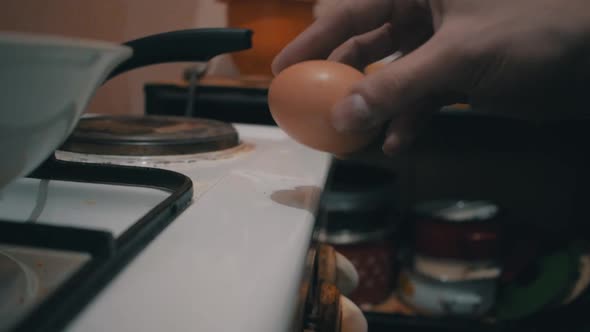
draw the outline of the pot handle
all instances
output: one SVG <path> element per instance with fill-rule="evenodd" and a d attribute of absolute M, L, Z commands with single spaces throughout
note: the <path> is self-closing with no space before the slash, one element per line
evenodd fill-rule
<path fill-rule="evenodd" d="M 123 45 L 132 48 L 133 54 L 131 58 L 121 64 L 112 71 L 108 78 L 109 79 L 127 71 L 141 67 L 157 64 L 173 62 L 205 62 L 218 55 L 252 48 L 252 31 L 247 29 L 227 28 L 198 28 L 193 29 L 173 31 L 149 36 L 127 42 Z"/>

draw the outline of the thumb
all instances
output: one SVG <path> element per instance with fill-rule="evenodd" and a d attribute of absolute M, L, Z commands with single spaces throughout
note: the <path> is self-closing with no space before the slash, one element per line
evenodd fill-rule
<path fill-rule="evenodd" d="M 353 131 L 363 131 L 378 128 L 393 117 L 407 111 L 411 111 L 413 105 L 420 104 L 427 100 L 439 99 L 443 94 L 453 91 L 459 86 L 460 72 L 470 68 L 460 68 L 466 64 L 461 60 L 456 48 L 450 47 L 444 35 L 436 33 L 430 40 L 414 51 L 391 63 L 382 69 L 367 76 L 353 88 L 350 95 L 335 105 L 332 111 L 332 123 L 335 129 L 342 132 Z"/>

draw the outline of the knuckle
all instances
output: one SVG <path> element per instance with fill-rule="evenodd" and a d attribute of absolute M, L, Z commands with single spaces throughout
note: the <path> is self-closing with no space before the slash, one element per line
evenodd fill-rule
<path fill-rule="evenodd" d="M 476 23 L 466 22 L 460 22 L 464 24 L 458 23 L 452 26 L 447 27 L 442 31 L 446 46 L 447 51 L 447 55 L 452 56 L 467 66 L 477 64 L 483 59 L 494 53 L 501 48 L 504 42 L 503 38 L 486 27 L 480 27 L 466 33 L 463 25 L 468 23 L 476 27 Z"/>
<path fill-rule="evenodd" d="M 463 42 L 456 46 L 457 53 L 463 63 L 468 66 L 478 64 L 481 60 L 487 56 L 494 47 L 491 42 L 483 42 L 479 40 L 472 40 Z"/>
<path fill-rule="evenodd" d="M 352 37 L 335 50 L 331 56 L 331 59 L 338 61 L 342 61 L 357 68 L 363 65 L 367 61 L 368 57 L 366 50 L 366 46 L 362 39 L 358 37 Z"/>
<path fill-rule="evenodd" d="M 366 57 L 365 51 L 364 53 L 365 46 L 361 38 L 357 37 L 353 37 L 346 43 L 348 43 L 348 47 L 349 51 L 352 55 L 356 62 L 363 62 Z"/>
<path fill-rule="evenodd" d="M 408 88 L 406 76 L 402 75 L 380 75 L 377 77 L 366 80 L 353 88 L 353 92 L 357 93 L 363 97 L 367 103 L 377 121 L 380 122 L 385 121 L 390 118 L 395 112 L 402 111 L 398 108 L 403 107 Z"/>
<path fill-rule="evenodd" d="M 448 45 L 451 49 L 447 56 L 455 63 L 452 66 L 455 70 L 457 76 L 453 78 L 457 85 L 455 88 L 468 93 L 480 89 L 482 85 L 489 77 L 488 77 L 502 61 L 503 50 L 505 46 L 502 39 L 491 36 L 484 37 L 474 34 L 468 38 L 460 40 L 456 39 Z"/>

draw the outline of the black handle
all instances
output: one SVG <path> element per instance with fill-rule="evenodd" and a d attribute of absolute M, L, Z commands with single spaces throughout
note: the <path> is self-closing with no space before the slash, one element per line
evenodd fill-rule
<path fill-rule="evenodd" d="M 133 48 L 133 56 L 121 64 L 112 71 L 108 79 L 130 70 L 149 65 L 173 62 L 198 62 L 207 61 L 216 56 L 225 53 L 249 49 L 252 45 L 252 31 L 247 29 L 225 28 L 198 28 L 196 29 L 182 30 L 169 32 L 153 35 L 130 41 L 123 45 Z"/>

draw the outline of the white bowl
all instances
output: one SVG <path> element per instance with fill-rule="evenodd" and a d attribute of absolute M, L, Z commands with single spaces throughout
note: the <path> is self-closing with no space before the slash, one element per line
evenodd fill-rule
<path fill-rule="evenodd" d="M 42 163 L 63 143 L 73 130 L 90 99 L 115 67 L 133 55 L 132 49 L 121 45 L 94 41 L 47 36 L 0 32 L 0 153 L 2 160 L 0 164 L 0 189 L 16 178 L 27 175 Z"/>
<path fill-rule="evenodd" d="M 415 255 L 414 260 L 414 265 L 413 269 L 420 274 L 445 282 L 461 281 L 485 279 L 494 279 L 499 277 L 501 273 L 501 269 L 498 263 L 490 261 L 470 261 L 435 258 L 419 255 Z"/>
<path fill-rule="evenodd" d="M 416 272 L 405 269 L 400 274 L 399 280 L 400 286 L 400 294 L 403 301 L 417 309 L 422 313 L 434 316 L 459 316 L 478 317 L 483 315 L 489 311 L 495 302 L 496 296 L 496 278 L 474 279 L 470 280 L 446 282 L 434 279 L 420 274 Z"/>

